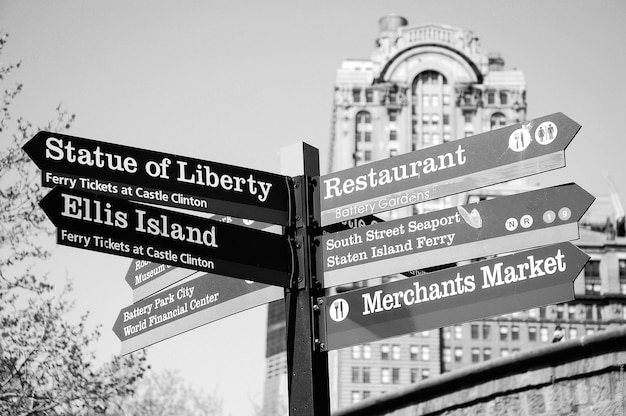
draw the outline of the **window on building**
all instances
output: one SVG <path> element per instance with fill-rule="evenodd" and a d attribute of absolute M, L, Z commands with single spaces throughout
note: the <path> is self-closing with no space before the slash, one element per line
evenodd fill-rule
<path fill-rule="evenodd" d="M 393 344 L 392 347 L 392 359 L 395 360 L 400 360 L 400 345 L 396 344 Z"/>
<path fill-rule="evenodd" d="M 395 384 L 399 384 L 400 380 L 400 368 L 392 368 L 392 383 Z"/>
<path fill-rule="evenodd" d="M 389 368 L 381 368 L 381 383 L 384 384 L 390 384 L 391 382 L 391 369 Z"/>
<path fill-rule="evenodd" d="M 366 103 L 372 103 L 374 99 L 374 95 L 373 90 L 367 89 L 365 93 L 366 95 Z"/>
<path fill-rule="evenodd" d="M 455 362 L 461 362 L 463 357 L 463 348 L 461 347 L 456 347 L 454 352 L 455 358 Z"/>
<path fill-rule="evenodd" d="M 463 331 L 463 329 L 461 325 L 455 325 L 454 328 L 454 338 L 458 340 L 462 339 Z"/>
<path fill-rule="evenodd" d="M 389 111 L 389 120 L 390 122 L 394 122 L 397 121 L 397 111 L 393 110 L 394 111 Z"/>
<path fill-rule="evenodd" d="M 501 325 L 499 329 L 500 331 L 500 340 L 502 341 L 506 341 L 508 338 L 509 330 L 508 326 Z"/>
<path fill-rule="evenodd" d="M 362 112 L 357 113 L 356 118 L 357 124 L 371 124 L 371 117 L 370 113 L 365 111 L 360 111 Z"/>
<path fill-rule="evenodd" d="M 423 133 L 423 142 L 425 146 L 430 146 L 432 143 L 431 137 L 430 133 Z"/>
<path fill-rule="evenodd" d="M 411 368 L 410 371 L 410 382 L 412 383 L 416 383 L 419 379 L 419 369 L 415 368 Z"/>
<path fill-rule="evenodd" d="M 511 328 L 511 339 L 514 341 L 518 341 L 519 339 L 519 335 L 520 329 L 519 331 L 519 326 L 515 325 L 514 324 Z"/>
<path fill-rule="evenodd" d="M 491 328 L 490 324 L 483 324 L 482 329 L 482 333 L 484 341 L 485 340 L 489 340 L 490 338 Z"/>
<path fill-rule="evenodd" d="M 395 104 L 397 101 L 397 93 L 395 92 L 390 92 L 388 96 L 390 105 L 391 104 Z"/>
<path fill-rule="evenodd" d="M 430 359 L 430 347 L 425 345 L 421 347 L 422 360 L 425 361 L 429 361 Z"/>
<path fill-rule="evenodd" d="M 491 91 L 487 93 L 487 104 L 493 105 L 494 103 L 495 105 L 495 92 Z"/>
<path fill-rule="evenodd" d="M 430 114 L 423 114 L 422 117 L 422 123 L 423 125 L 427 125 L 430 124 Z"/>
<path fill-rule="evenodd" d="M 419 347 L 416 345 L 411 345 L 409 349 L 410 355 L 410 359 L 411 361 L 415 361 L 419 360 Z"/>
<path fill-rule="evenodd" d="M 391 348 L 389 344 L 381 344 L 381 359 L 384 360 L 389 360 Z"/>
<path fill-rule="evenodd" d="M 390 149 L 389 152 L 389 157 L 393 157 L 397 155 L 398 154 L 398 150 L 396 149 Z"/>
<path fill-rule="evenodd" d="M 442 351 L 443 357 L 443 361 L 447 363 L 450 363 L 452 359 L 452 355 L 451 350 L 449 347 L 444 347 Z"/>
<path fill-rule="evenodd" d="M 450 141 L 451 140 L 451 136 L 450 133 L 444 133 L 443 136 L 443 142 L 445 143 Z"/>
<path fill-rule="evenodd" d="M 600 289 L 601 285 L 600 278 L 600 262 L 597 260 L 590 260 L 585 266 L 584 270 L 585 286 L 585 294 L 600 294 Z"/>
<path fill-rule="evenodd" d="M 556 318 L 558 319 L 562 319 L 564 318 L 564 314 L 565 308 L 563 304 L 558 304 L 556 307 Z"/>
<path fill-rule="evenodd" d="M 394 141 L 397 140 L 397 131 L 394 129 L 390 130 L 389 131 L 389 139 L 390 141 Z"/>
<path fill-rule="evenodd" d="M 586 319 L 589 320 L 593 320 L 593 306 L 591 305 L 585 305 L 585 311 Z"/>
<path fill-rule="evenodd" d="M 537 308 L 533 308 L 529 310 L 528 313 L 529 318 L 536 319 L 538 318 L 539 312 Z"/>
<path fill-rule="evenodd" d="M 371 142 L 371 136 L 372 138 L 371 131 L 365 131 L 364 134 L 364 141 L 367 142 Z"/>
<path fill-rule="evenodd" d="M 570 320 L 574 320 L 576 316 L 576 309 L 575 305 L 568 305 L 568 319 Z"/>
<path fill-rule="evenodd" d="M 363 359 L 371 359 L 371 345 L 369 344 L 364 344 L 363 347 Z"/>
<path fill-rule="evenodd" d="M 448 114 L 443 114 L 443 118 L 442 118 L 444 127 L 445 126 L 449 126 L 450 124 L 450 115 Z"/>
<path fill-rule="evenodd" d="M 500 104 L 503 105 L 507 105 L 508 103 L 508 95 L 506 91 L 501 91 L 499 95 L 500 99 Z"/>
<path fill-rule="evenodd" d="M 533 342 L 537 340 L 537 328 L 533 326 L 529 326 L 528 329 L 528 337 L 529 341 Z"/>
<path fill-rule="evenodd" d="M 450 103 L 450 95 L 448 94 L 444 94 L 442 97 L 443 104 L 445 105 L 449 105 Z"/>
<path fill-rule="evenodd" d="M 365 151 L 364 152 L 364 161 L 370 161 L 372 160 L 372 156 L 371 151 L 367 150 Z"/>
<path fill-rule="evenodd" d="M 353 359 L 360 359 L 362 355 L 362 346 L 360 345 L 356 345 L 352 347 L 352 353 L 351 355 Z"/>
<path fill-rule="evenodd" d="M 361 399 L 361 392 L 359 391 L 352 391 L 351 394 L 351 402 L 354 403 L 358 403 Z"/>
<path fill-rule="evenodd" d="M 500 352 L 500 356 L 502 357 L 506 357 L 509 356 L 509 349 L 507 348 L 501 348 Z"/>
<path fill-rule="evenodd" d="M 438 107 L 440 104 L 440 96 L 438 95 L 432 95 L 431 98 L 431 106 L 436 107 Z"/>
<path fill-rule="evenodd" d="M 361 90 L 357 88 L 356 88 L 352 90 L 353 97 L 353 101 L 356 103 L 359 103 L 361 99 L 360 97 L 361 93 Z"/>
<path fill-rule="evenodd" d="M 542 326 L 540 329 L 540 338 L 541 342 L 548 342 L 549 340 L 549 335 L 548 328 Z"/>
<path fill-rule="evenodd" d="M 371 396 L 371 392 L 366 390 L 362 392 L 362 395 L 363 399 L 366 399 L 370 397 Z"/>
<path fill-rule="evenodd" d="M 360 372 L 358 367 L 352 367 L 351 370 L 351 379 L 352 383 L 359 383 L 360 379 Z"/>
<path fill-rule="evenodd" d="M 479 325 L 477 324 L 471 324 L 471 339 L 475 340 L 479 339 Z"/>
<path fill-rule="evenodd" d="M 487 347 L 483 348 L 483 360 L 486 361 L 491 359 L 492 357 L 492 351 L 490 347 Z"/>
<path fill-rule="evenodd" d="M 587 327 L 586 330 L 586 334 L 587 336 L 592 335 L 595 333 L 595 329 L 591 327 Z"/>
<path fill-rule="evenodd" d="M 506 126 L 507 121 L 506 120 L 506 116 L 502 113 L 497 112 L 493 114 L 490 119 L 490 126 L 492 130 L 500 128 Z"/>
<path fill-rule="evenodd" d="M 473 119 L 472 113 L 468 111 L 465 111 L 463 114 L 465 123 L 467 124 L 471 124 Z"/>
<path fill-rule="evenodd" d="M 425 107 L 429 107 L 430 105 L 430 95 L 425 94 L 423 95 L 422 96 L 422 106 Z"/>
<path fill-rule="evenodd" d="M 480 361 L 480 349 L 475 347 L 471 350 L 471 358 L 473 363 L 476 363 Z"/>
<path fill-rule="evenodd" d="M 422 380 L 428 379 L 430 376 L 430 370 L 428 369 L 422 369 Z"/>
<path fill-rule="evenodd" d="M 431 117 L 431 123 L 434 125 L 438 125 L 440 120 L 440 118 L 439 114 L 432 114 Z"/>
<path fill-rule="evenodd" d="M 572 327 L 570 328 L 569 329 L 569 339 L 576 339 L 578 336 L 578 331 L 576 327 Z"/>
<path fill-rule="evenodd" d="M 540 319 L 545 319 L 546 317 L 546 307 L 540 307 L 539 309 L 539 313 Z"/>
<path fill-rule="evenodd" d="M 362 370 L 362 382 L 365 383 L 370 383 L 371 381 L 371 371 L 370 367 L 363 367 Z"/>

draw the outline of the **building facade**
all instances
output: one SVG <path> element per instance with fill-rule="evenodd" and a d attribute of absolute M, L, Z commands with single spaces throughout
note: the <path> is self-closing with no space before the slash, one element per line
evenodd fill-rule
<path fill-rule="evenodd" d="M 337 171 L 469 136 L 526 120 L 526 82 L 522 70 L 506 70 L 504 59 L 498 54 L 484 51 L 476 34 L 467 30 L 436 24 L 410 26 L 405 18 L 394 15 L 380 18 L 378 36 L 370 59 L 350 59 L 341 63 L 335 83 L 328 165 L 330 171 Z M 621 233 L 601 225 L 612 214 L 603 209 L 587 216 L 587 226 L 581 228 L 581 240 L 575 243 L 591 256 L 591 260 L 575 284 L 576 301 L 544 307 L 385 340 L 329 352 L 329 366 L 332 409 L 340 408 L 465 366 L 522 351 L 551 342 L 560 335 L 565 339 L 579 337 L 626 322 L 626 239 L 623 235 L 623 209 Z M 284 304 L 278 302 L 270 305 L 268 316 L 267 369 L 264 415 L 282 414 L 277 409 L 286 409 L 286 378 Z M 500 195 L 520 192 L 531 189 L 523 179 L 466 194 L 449 197 L 378 215 L 387 219 L 412 215 Z M 386 276 L 331 289 L 331 293 L 368 285 L 375 285 L 402 277 Z"/>

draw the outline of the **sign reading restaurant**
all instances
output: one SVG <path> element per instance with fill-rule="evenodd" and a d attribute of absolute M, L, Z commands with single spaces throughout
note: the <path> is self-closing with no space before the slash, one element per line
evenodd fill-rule
<path fill-rule="evenodd" d="M 450 142 L 323 176 L 321 193 L 322 227 L 346 220 L 419 203 L 530 175 L 565 166 L 564 150 L 579 130 L 581 126 L 561 113 L 557 113 L 522 124 L 517 124 L 466 138 L 461 141 Z"/>

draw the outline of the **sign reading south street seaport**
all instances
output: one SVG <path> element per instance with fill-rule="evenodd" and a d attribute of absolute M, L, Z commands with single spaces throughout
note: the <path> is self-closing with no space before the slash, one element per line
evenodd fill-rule
<path fill-rule="evenodd" d="M 288 215 L 289 191 L 288 178 L 284 176 L 230 165 L 190 158 L 49 132 L 41 131 L 24 145 L 24 150 L 42 171 L 42 184 L 48 187 L 61 186 L 75 190 L 80 190 L 148 203 L 216 214 L 223 214 L 241 218 L 247 218 L 274 224 L 287 225 L 289 220 Z"/>
<path fill-rule="evenodd" d="M 559 168 L 565 166 L 565 149 L 579 130 L 581 126 L 560 112 L 521 124 L 516 124 L 454 141 L 322 176 L 321 181 L 321 225 L 325 226 L 339 222 L 415 204 Z"/>
<path fill-rule="evenodd" d="M 322 235 L 323 286 L 329 287 L 361 280 L 475 258 L 563 241 L 576 240 L 579 236 L 577 222 L 593 202 L 595 198 L 576 184 L 567 184 L 493 199 L 371 225 L 365 227 Z"/>

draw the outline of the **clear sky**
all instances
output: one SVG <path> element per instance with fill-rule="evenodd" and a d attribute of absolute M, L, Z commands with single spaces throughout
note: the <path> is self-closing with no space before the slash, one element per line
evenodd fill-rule
<path fill-rule="evenodd" d="M 566 152 L 567 168 L 534 178 L 543 185 L 575 182 L 597 196 L 609 192 L 601 170 L 609 171 L 624 200 L 626 189 L 624 117 L 626 113 L 626 24 L 626 4 L 623 0 L 479 1 L 392 1 L 352 0 L 307 2 L 288 0 L 250 1 L 69 1 L 0 0 L 0 30 L 10 34 L 10 41 L 0 59 L 6 62 L 22 61 L 22 66 L 11 79 L 26 84 L 11 112 L 40 125 L 53 116 L 58 103 L 77 115 L 72 135 L 279 173 L 279 148 L 302 140 L 320 149 L 322 169 L 326 168 L 334 78 L 342 59 L 371 57 L 380 17 L 394 12 L 407 18 L 410 24 L 442 23 L 475 31 L 484 49 L 501 53 L 507 67 L 524 70 L 528 86 L 528 119 L 561 111 L 584 126 Z M 151 347 L 148 352 L 155 367 L 179 368 L 185 378 L 223 396 L 226 412 L 238 416 L 251 414 L 252 403 L 261 404 L 264 367 L 266 308 L 260 307 L 203 327 Z M 104 325 L 99 353 L 105 357 L 119 352 L 120 343 L 110 329 L 120 309 L 132 303 L 131 293 L 123 278 L 131 260 L 58 246 L 53 268 L 73 277 L 78 311 L 91 310 L 92 322 Z"/>

